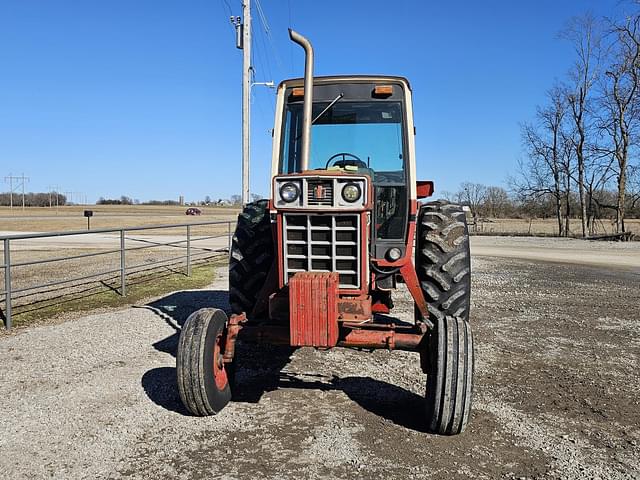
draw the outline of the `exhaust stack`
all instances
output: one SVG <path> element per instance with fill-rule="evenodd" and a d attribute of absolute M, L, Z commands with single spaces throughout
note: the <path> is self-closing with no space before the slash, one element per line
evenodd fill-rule
<path fill-rule="evenodd" d="M 309 169 L 309 160 L 311 137 L 312 108 L 313 100 L 313 65 L 314 59 L 313 48 L 310 42 L 307 38 L 291 29 L 289 29 L 289 33 L 291 40 L 301 46 L 305 51 L 304 95 L 303 108 L 302 138 L 301 151 L 301 171 L 305 171 Z"/>

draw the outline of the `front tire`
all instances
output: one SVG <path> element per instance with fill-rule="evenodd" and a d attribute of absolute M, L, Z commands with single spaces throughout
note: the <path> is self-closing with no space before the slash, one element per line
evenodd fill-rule
<path fill-rule="evenodd" d="M 430 333 L 429 342 L 430 370 L 427 375 L 426 394 L 426 414 L 429 428 L 431 432 L 443 435 L 455 435 L 463 432 L 470 418 L 473 382 L 474 356 L 473 338 L 469 322 L 459 317 L 446 316 L 445 318 L 436 321 L 434 330 Z"/>
<path fill-rule="evenodd" d="M 223 360 L 224 337 L 227 318 L 223 311 L 212 308 L 204 308 L 190 314 L 181 331 L 176 359 L 177 378 L 179 394 L 183 403 L 189 412 L 198 416 L 214 415 L 224 408 L 231 398 L 231 392 L 228 372 Z"/>

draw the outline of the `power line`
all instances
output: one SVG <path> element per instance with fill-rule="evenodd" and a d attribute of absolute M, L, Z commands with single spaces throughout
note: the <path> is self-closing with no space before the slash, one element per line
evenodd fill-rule
<path fill-rule="evenodd" d="M 233 13 L 231 7 L 228 2 L 228 0 L 221 0 L 221 1 L 220 5 L 224 13 L 225 4 L 228 11 L 229 15 L 230 18 L 234 18 Z M 232 25 L 230 24 L 229 23 L 229 28 L 231 28 L 231 30 L 235 35 L 235 31 Z"/>
<path fill-rule="evenodd" d="M 10 187 L 10 209 L 13 210 L 13 195 L 16 191 L 21 189 L 22 193 L 22 209 L 25 210 L 25 184 L 29 181 L 29 177 L 25 177 L 24 173 L 20 176 L 14 176 L 10 173 L 9 175 L 4 178 L 5 183 L 9 183 Z M 14 181 L 16 181 L 16 185 L 14 189 Z"/>
<path fill-rule="evenodd" d="M 259 17 L 265 33 L 268 42 L 271 47 L 277 65 L 282 69 L 284 68 L 282 61 L 279 54 L 272 37 L 271 32 L 267 18 L 261 5 L 260 0 L 256 0 L 257 9 L 259 14 Z"/>
<path fill-rule="evenodd" d="M 231 7 L 228 1 L 229 0 L 221 0 L 226 6 L 228 10 L 229 14 L 229 16 L 233 16 L 232 8 Z"/>
<path fill-rule="evenodd" d="M 83 192 L 67 191 L 69 192 L 64 192 L 67 197 L 67 203 L 70 204 L 82 204 L 82 200 L 83 196 L 86 197 L 86 196 Z M 79 197 L 79 201 L 75 202 L 74 201 L 74 194 L 78 199 Z M 86 204 L 86 200 L 84 203 Z"/>

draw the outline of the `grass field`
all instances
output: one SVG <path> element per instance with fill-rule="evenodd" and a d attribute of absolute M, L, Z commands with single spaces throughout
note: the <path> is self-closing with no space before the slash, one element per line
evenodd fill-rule
<path fill-rule="evenodd" d="M 470 227 L 471 232 L 486 234 L 508 234 L 551 235 L 557 235 L 557 221 L 554 219 L 532 219 L 531 221 L 523 219 L 490 219 L 485 219 Z M 614 233 L 616 225 L 609 220 L 605 219 L 597 222 L 596 234 Z M 626 219 L 625 226 L 627 231 L 631 231 L 640 236 L 640 219 Z M 579 219 L 573 219 L 570 223 L 570 232 L 575 236 L 579 236 L 581 229 L 581 223 Z"/>
<path fill-rule="evenodd" d="M 91 282 L 80 286 L 59 288 L 54 294 L 45 295 L 41 294 L 31 295 L 20 299 L 15 304 L 12 318 L 14 327 L 19 327 L 52 321 L 63 315 L 67 318 L 71 315 L 103 308 L 113 308 L 134 305 L 140 302 L 172 291 L 201 288 L 213 282 L 216 268 L 226 263 L 226 255 L 194 266 L 190 277 L 174 267 L 161 267 L 151 272 L 145 272 L 132 276 L 127 283 L 127 296 L 121 296 L 118 292 L 120 278 L 113 276 L 98 282 Z"/>
<path fill-rule="evenodd" d="M 30 207 L 24 210 L 17 208 L 0 207 L 0 231 L 31 232 L 65 231 L 70 230 L 85 230 L 87 226 L 87 220 L 83 215 L 84 210 L 92 210 L 94 215 L 91 219 L 91 228 L 95 229 L 185 223 L 193 223 L 209 221 L 235 221 L 239 210 L 232 207 L 198 207 L 203 211 L 201 216 L 191 216 L 185 215 L 186 207 L 177 206 L 117 205 L 92 205 L 86 206 L 78 205 L 53 208 Z"/>
<path fill-rule="evenodd" d="M 67 206 L 56 209 L 34 207 L 25 209 L 15 208 L 11 211 L 8 207 L 0 207 L 0 231 L 31 232 L 38 232 L 86 229 L 88 223 L 82 213 L 86 209 L 93 210 L 94 214 L 91 220 L 91 229 L 186 223 L 194 223 L 206 221 L 235 221 L 239 212 L 239 208 L 229 207 L 198 207 L 203 211 L 201 216 L 185 216 L 186 206 L 158 206 L 136 205 L 132 206 L 110 205 L 90 205 L 88 206 Z M 554 235 L 557 230 L 557 222 L 553 219 L 486 219 L 471 228 L 472 232 L 488 234 L 507 234 Z M 600 220 L 597 225 L 598 233 L 610 233 L 614 231 L 615 225 L 609 220 Z M 627 219 L 626 224 L 627 230 L 640 235 L 640 219 Z M 581 229 L 579 220 L 573 219 L 570 227 L 573 234 L 578 235 Z M 159 233 L 157 230 L 148 233 Z"/>

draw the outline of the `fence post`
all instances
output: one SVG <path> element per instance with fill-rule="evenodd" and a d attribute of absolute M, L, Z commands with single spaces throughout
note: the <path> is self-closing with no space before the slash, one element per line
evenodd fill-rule
<path fill-rule="evenodd" d="M 187 225 L 187 276 L 190 277 L 192 272 L 191 269 L 191 233 L 190 235 L 191 230 L 190 225 Z"/>
<path fill-rule="evenodd" d="M 5 277 L 4 275 L 5 283 L 5 326 L 6 330 L 11 330 L 12 326 L 12 312 L 11 274 L 10 245 L 10 241 L 7 237 L 4 241 L 4 249 Z"/>
<path fill-rule="evenodd" d="M 122 228 L 120 231 L 120 265 L 121 285 L 120 292 L 122 296 L 126 296 L 126 268 L 125 245 L 125 232 Z"/>
<path fill-rule="evenodd" d="M 231 232 L 231 221 L 227 222 L 228 232 L 228 251 L 229 259 L 231 256 L 232 239 Z"/>

